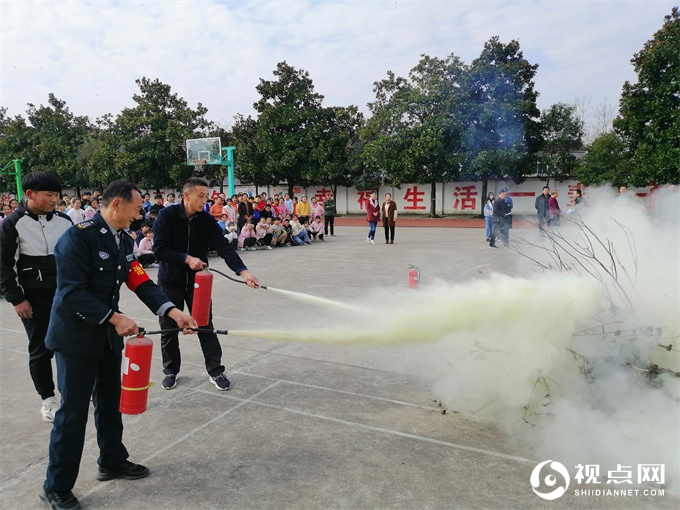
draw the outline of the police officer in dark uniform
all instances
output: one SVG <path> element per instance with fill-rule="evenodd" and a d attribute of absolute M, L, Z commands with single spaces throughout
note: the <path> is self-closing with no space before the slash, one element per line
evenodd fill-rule
<path fill-rule="evenodd" d="M 136 217 L 142 204 L 141 196 L 131 183 L 118 181 L 109 185 L 102 195 L 103 208 L 92 219 L 73 226 L 62 235 L 54 250 L 57 268 L 57 288 L 45 344 L 55 353 L 62 406 L 56 414 L 50 438 L 48 467 L 41 497 L 52 509 L 82 508 L 71 491 L 77 478 L 84 443 L 90 396 L 94 404 L 98 443 L 100 451 L 97 479 L 103 481 L 116 478 L 136 479 L 148 476 L 148 468 L 128 461 L 128 453 L 122 442 L 123 424 L 119 409 L 122 337 L 139 333 L 134 321 L 119 312 L 120 287 L 124 283 L 135 292 L 148 308 L 159 315 L 171 317 L 188 334 L 190 328 L 198 328 L 195 320 L 177 308 L 149 278 L 133 256 L 133 239 L 124 231 Z"/>

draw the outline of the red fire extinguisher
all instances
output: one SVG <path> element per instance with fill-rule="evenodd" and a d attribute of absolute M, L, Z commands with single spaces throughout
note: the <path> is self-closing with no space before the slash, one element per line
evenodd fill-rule
<path fill-rule="evenodd" d="M 408 288 L 417 288 L 419 284 L 420 278 L 420 269 L 412 265 L 409 265 L 408 276 Z"/>
<path fill-rule="evenodd" d="M 196 321 L 198 326 L 202 327 L 208 325 L 210 319 L 211 297 L 213 281 L 213 274 L 208 271 L 199 271 L 195 276 L 194 290 L 191 314 Z"/>
<path fill-rule="evenodd" d="M 123 359 L 120 408 L 120 413 L 131 415 L 140 414 L 146 411 L 147 407 L 148 394 L 153 346 L 153 342 L 141 333 L 136 337 L 127 340 Z"/>

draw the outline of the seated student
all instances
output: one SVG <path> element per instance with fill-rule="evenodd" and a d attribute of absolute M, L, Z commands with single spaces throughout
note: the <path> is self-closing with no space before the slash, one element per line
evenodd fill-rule
<path fill-rule="evenodd" d="M 324 241 L 324 229 L 325 225 L 322 216 L 317 216 L 313 222 L 309 226 L 308 231 L 311 237 L 315 240 L 320 239 L 318 240 Z"/>
<path fill-rule="evenodd" d="M 287 240 L 288 236 L 283 227 L 282 223 L 281 218 L 278 217 L 274 219 L 274 223 L 270 228 L 270 233 L 272 236 L 271 247 L 284 246 Z"/>
<path fill-rule="evenodd" d="M 236 231 L 236 224 L 233 222 L 229 222 L 226 229 L 224 233 L 224 237 L 228 240 L 233 248 L 236 249 L 238 248 L 238 239 L 239 237 Z"/>
<path fill-rule="evenodd" d="M 311 242 L 307 231 L 300 223 L 297 216 L 294 215 L 290 223 L 292 232 L 292 236 L 293 240 L 295 240 L 297 245 L 307 244 L 311 244 Z"/>
<path fill-rule="evenodd" d="M 239 236 L 238 241 L 238 249 L 241 251 L 248 250 L 252 251 L 256 250 L 257 237 L 256 235 L 255 226 L 252 222 L 247 222 L 243 227 Z"/>
<path fill-rule="evenodd" d="M 292 229 L 290 224 L 290 220 L 289 218 L 285 218 L 282 223 L 282 228 L 283 226 L 284 231 L 287 235 L 287 239 L 285 243 L 284 242 L 284 246 L 292 246 L 290 245 L 296 246 L 297 242 L 293 239 L 292 238 Z"/>
<path fill-rule="evenodd" d="M 256 227 L 257 245 L 260 246 L 265 247 L 268 249 L 272 249 L 271 243 L 272 239 L 272 235 L 270 232 L 270 225 L 267 223 L 266 218 L 261 218 L 259 222 Z"/>
<path fill-rule="evenodd" d="M 134 254 L 142 267 L 160 267 L 156 263 L 156 259 L 153 250 L 153 230 L 147 230 L 145 237 L 140 240 L 139 246 L 135 243 L 133 250 Z M 136 234 L 133 230 L 130 235 L 136 240 Z"/>
<path fill-rule="evenodd" d="M 136 236 L 135 241 L 138 247 L 141 241 L 145 237 L 147 232 L 153 229 L 148 225 L 142 225 L 140 229 L 136 231 Z"/>
<path fill-rule="evenodd" d="M 226 230 L 228 221 L 228 217 L 227 214 L 222 214 L 220 219 L 218 220 L 218 224 L 222 230 L 223 234 Z"/>

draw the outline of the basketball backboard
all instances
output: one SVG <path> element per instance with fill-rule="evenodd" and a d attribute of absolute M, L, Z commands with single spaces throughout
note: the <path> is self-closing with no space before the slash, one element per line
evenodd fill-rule
<path fill-rule="evenodd" d="M 221 141 L 218 136 L 213 138 L 191 139 L 186 140 L 186 164 L 191 165 L 220 164 L 222 160 Z"/>

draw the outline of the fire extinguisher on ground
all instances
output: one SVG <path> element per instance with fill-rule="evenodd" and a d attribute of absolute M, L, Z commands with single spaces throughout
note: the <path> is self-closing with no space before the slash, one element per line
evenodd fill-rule
<path fill-rule="evenodd" d="M 417 288 L 419 284 L 420 278 L 420 269 L 412 265 L 408 265 L 408 288 Z"/>

